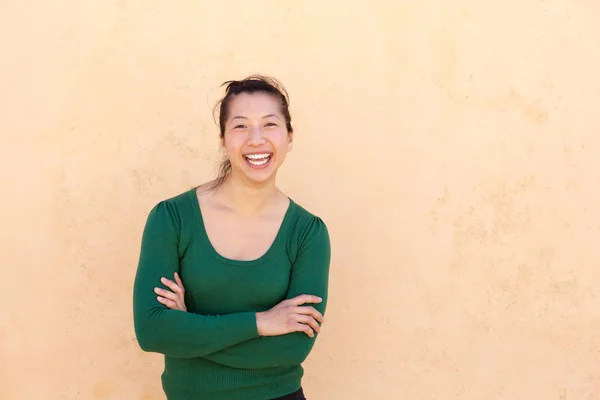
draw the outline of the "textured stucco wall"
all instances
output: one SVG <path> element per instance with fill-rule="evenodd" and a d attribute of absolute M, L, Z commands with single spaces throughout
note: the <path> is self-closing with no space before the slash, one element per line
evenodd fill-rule
<path fill-rule="evenodd" d="M 1 253 L 3 309 L 0 313 L 0 398 L 6 400 L 71 399 L 164 399 L 160 389 L 161 358 L 138 350 L 132 329 L 131 292 L 144 220 L 152 204 L 212 177 L 217 159 L 217 130 L 210 115 L 222 81 L 260 71 L 280 78 L 290 91 L 297 142 L 280 175 L 280 186 L 297 201 L 326 219 L 332 233 L 333 253 L 330 309 L 324 330 L 307 364 L 305 386 L 311 400 L 362 399 L 600 399 L 600 77 L 600 4 L 596 0 L 424 1 L 325 2 L 309 1 L 103 1 L 3 1 L 0 6 L 0 104 Z"/>

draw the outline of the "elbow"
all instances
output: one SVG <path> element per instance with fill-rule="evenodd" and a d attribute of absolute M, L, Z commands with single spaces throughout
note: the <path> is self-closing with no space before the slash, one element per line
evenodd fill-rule
<path fill-rule="evenodd" d="M 287 365 L 289 366 L 300 365 L 304 363 L 308 356 L 308 354 L 304 354 L 302 355 L 297 355 L 293 357 L 290 357 L 286 364 Z"/>
<path fill-rule="evenodd" d="M 159 352 L 157 348 L 157 342 L 151 334 L 148 334 L 147 330 L 136 327 L 136 339 L 139 346 L 143 351 L 148 352 Z"/>
<path fill-rule="evenodd" d="M 293 359 L 294 364 L 299 365 L 305 362 L 309 355 L 311 351 L 312 347 L 312 345 L 305 348 L 300 349 L 294 356 Z"/>
<path fill-rule="evenodd" d="M 285 357 L 281 359 L 279 363 L 278 362 L 276 366 L 295 366 L 303 364 L 308 357 L 309 353 L 304 351 L 300 352 L 301 351 L 297 351 L 292 354 L 289 354 Z"/>
<path fill-rule="evenodd" d="M 134 329 L 136 341 L 141 349 L 146 352 L 150 352 L 159 353 L 160 342 L 157 327 L 144 315 L 140 314 L 134 316 Z"/>
<path fill-rule="evenodd" d="M 156 352 L 154 345 L 151 341 L 146 338 L 138 336 L 137 338 L 137 342 L 141 350 L 145 352 Z"/>
<path fill-rule="evenodd" d="M 157 307 L 143 307 L 140 305 L 134 308 L 133 321 L 135 337 L 140 348 L 145 352 L 158 353 L 164 354 L 165 340 L 163 329 L 161 329 L 161 317 L 162 311 Z"/>
<path fill-rule="evenodd" d="M 161 354 L 169 357 L 184 358 L 189 357 L 187 348 L 176 343 L 171 340 L 164 340 L 169 336 L 152 324 L 135 324 L 135 337 L 139 347 L 144 352 Z"/>
<path fill-rule="evenodd" d="M 304 340 L 302 344 L 298 344 L 292 349 L 286 355 L 283 360 L 283 364 L 288 366 L 295 365 L 300 365 L 304 363 L 308 357 L 314 345 L 314 339 L 309 339 L 308 341 Z"/>

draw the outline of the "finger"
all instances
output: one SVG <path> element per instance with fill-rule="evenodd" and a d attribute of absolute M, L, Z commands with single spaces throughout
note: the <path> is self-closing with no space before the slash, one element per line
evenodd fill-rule
<path fill-rule="evenodd" d="M 303 294 L 290 299 L 292 304 L 299 306 L 306 303 L 319 303 L 323 301 L 320 297 L 312 295 Z"/>
<path fill-rule="evenodd" d="M 156 294 L 157 294 L 163 297 L 171 300 L 177 302 L 180 298 L 181 297 L 177 294 L 164 289 L 159 288 L 155 288 L 154 290 Z"/>
<path fill-rule="evenodd" d="M 182 281 L 178 273 L 176 271 L 174 275 L 176 283 L 183 289 L 184 289 L 184 286 Z"/>
<path fill-rule="evenodd" d="M 166 278 L 161 278 L 161 282 L 175 293 L 182 294 L 183 292 L 183 288 L 181 287 L 176 283 Z"/>
<path fill-rule="evenodd" d="M 158 301 L 166 306 L 170 309 L 177 309 L 177 304 L 173 301 L 163 297 L 158 296 L 157 299 Z"/>
<path fill-rule="evenodd" d="M 186 309 L 185 305 L 178 301 L 174 301 L 170 299 L 161 296 L 157 296 L 157 300 L 168 307 L 169 309 L 183 311 L 187 312 L 187 307 Z"/>
<path fill-rule="evenodd" d="M 310 326 L 314 332 L 320 333 L 320 328 L 319 324 L 315 319 L 310 316 L 304 315 L 298 315 L 296 319 L 298 320 L 296 321 Z"/>
<path fill-rule="evenodd" d="M 309 325 L 304 324 L 300 323 L 297 323 L 296 326 L 296 331 L 300 332 L 304 332 L 308 336 L 312 338 L 314 337 L 314 332 Z"/>
<path fill-rule="evenodd" d="M 309 315 L 316 320 L 322 323 L 324 319 L 322 314 L 317 310 L 313 307 L 309 306 L 298 306 L 300 307 L 296 307 L 291 311 L 297 314 L 308 315 Z"/>

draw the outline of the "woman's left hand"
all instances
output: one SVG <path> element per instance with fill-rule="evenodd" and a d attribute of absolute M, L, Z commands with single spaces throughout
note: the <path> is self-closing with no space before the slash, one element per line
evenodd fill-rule
<path fill-rule="evenodd" d="M 177 273 L 174 274 L 175 282 L 164 277 L 161 278 L 161 283 L 168 287 L 171 291 L 156 287 L 153 291 L 158 295 L 157 300 L 170 309 L 183 311 L 187 311 L 184 298 L 185 290 L 182 281 Z"/>

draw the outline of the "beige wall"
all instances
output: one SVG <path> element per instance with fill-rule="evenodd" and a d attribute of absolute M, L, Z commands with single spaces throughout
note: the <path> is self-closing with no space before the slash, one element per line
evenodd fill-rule
<path fill-rule="evenodd" d="M 210 114 L 222 81 L 260 71 L 280 78 L 290 91 L 297 143 L 279 177 L 284 191 L 327 221 L 333 240 L 331 300 L 326 326 L 307 364 L 305 386 L 311 400 L 338 399 L 600 399 L 600 110 L 600 3 L 594 0 L 428 1 L 323 2 L 309 1 L 232 2 L 164 1 L 14 2 L 0 4 L 0 92 L 1 260 L 3 306 L 0 316 L 0 398 L 5 400 L 72 399 L 163 399 L 159 381 L 162 358 L 139 351 L 132 329 L 131 292 L 143 222 L 152 204 L 210 178 L 217 160 L 216 129 Z"/>

